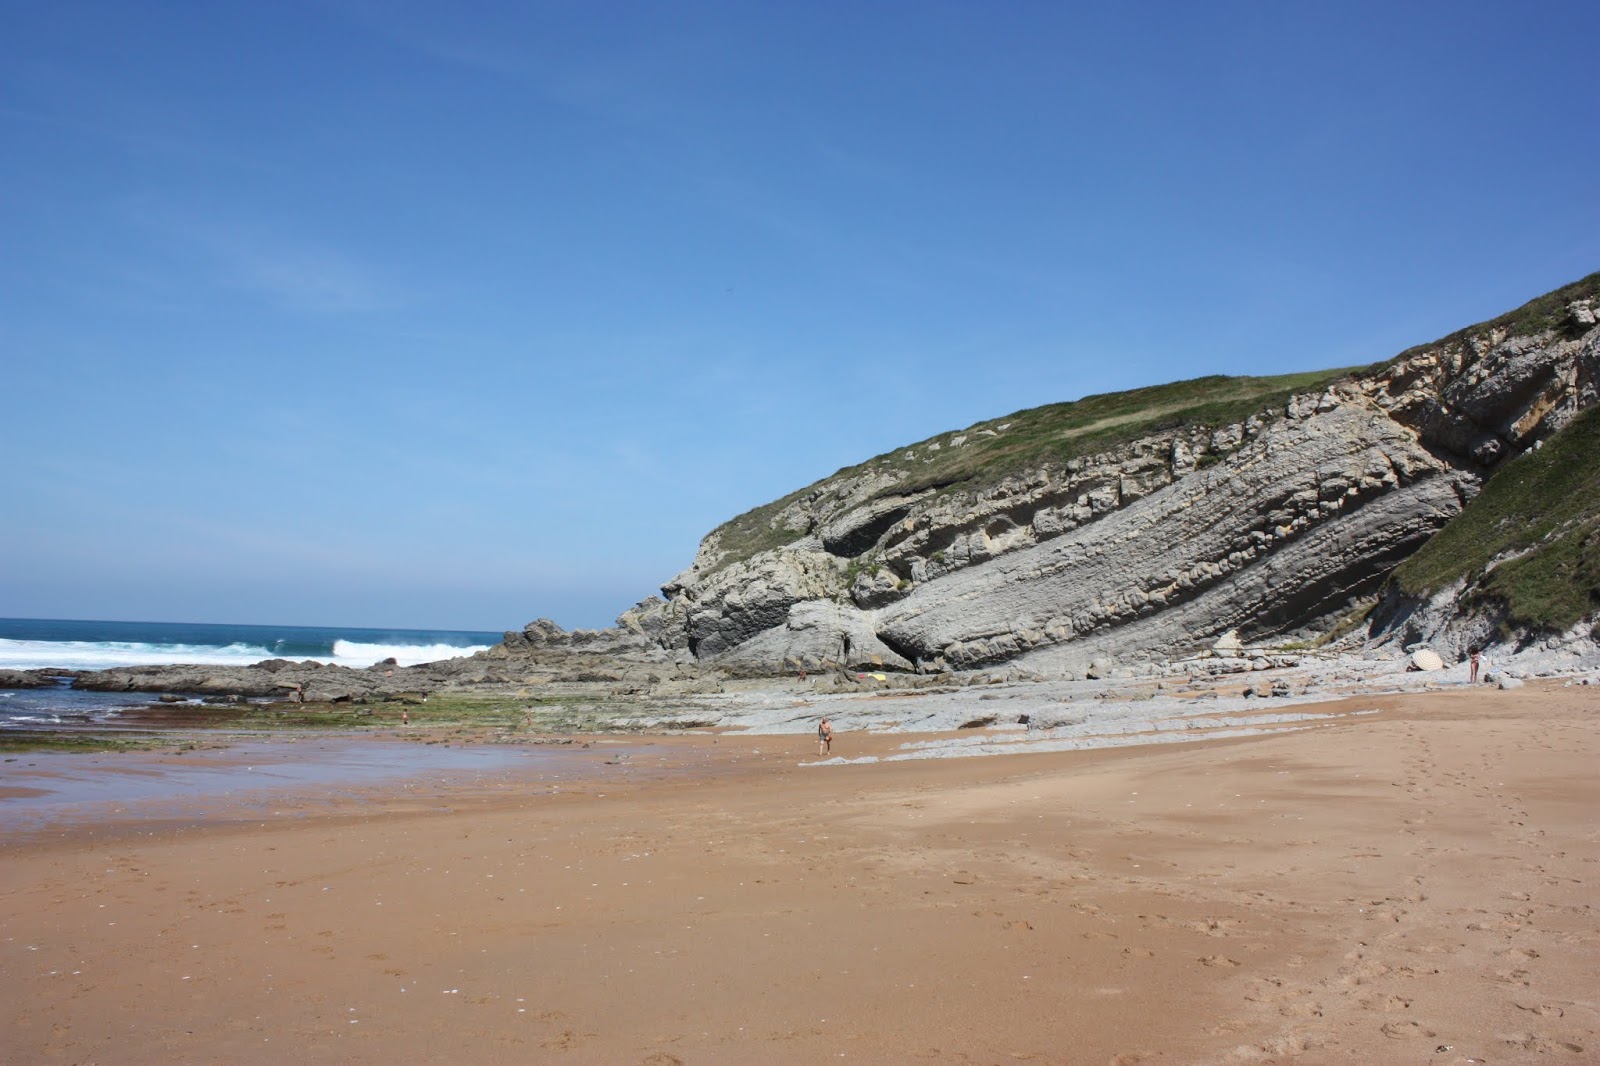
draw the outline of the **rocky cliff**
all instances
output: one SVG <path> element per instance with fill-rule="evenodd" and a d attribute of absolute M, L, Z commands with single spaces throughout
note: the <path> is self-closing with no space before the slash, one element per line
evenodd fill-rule
<path fill-rule="evenodd" d="M 716 687 L 718 675 L 752 676 L 835 669 L 930 673 L 995 667 L 1057 677 L 1090 676 L 1222 646 L 1316 640 L 1368 620 L 1379 639 L 1434 642 L 1446 650 L 1491 638 L 1589 628 L 1600 609 L 1600 410 L 1589 414 L 1600 394 L 1600 273 L 1499 317 L 1369 367 L 1263 378 L 1212 377 L 1040 407 L 936 436 L 852 467 L 728 522 L 705 538 L 691 567 L 605 630 L 569 632 L 541 619 L 477 656 L 404 669 L 363 671 L 274 662 L 221 676 L 191 677 L 194 668 L 103 671 L 78 686 L 133 691 L 192 691 L 331 700 L 482 684 L 604 683 L 611 692 L 668 695 Z"/>
<path fill-rule="evenodd" d="M 1600 371 L 1600 273 L 1499 317 L 1370 367 L 1269 378 L 1209 378 L 1037 408 L 945 433 L 845 470 L 725 524 L 704 539 L 693 565 L 605 632 L 568 634 L 541 621 L 494 654 L 581 657 L 586 650 L 645 662 L 712 665 L 727 673 L 753 675 L 844 667 L 926 672 L 1009 664 L 1054 675 L 1085 673 L 1096 661 L 1180 657 L 1234 633 L 1246 642 L 1316 635 L 1379 595 L 1394 568 L 1451 523 L 1497 469 L 1553 437 L 1596 401 Z M 1391 592 L 1386 600 L 1389 623 L 1435 591 Z"/>

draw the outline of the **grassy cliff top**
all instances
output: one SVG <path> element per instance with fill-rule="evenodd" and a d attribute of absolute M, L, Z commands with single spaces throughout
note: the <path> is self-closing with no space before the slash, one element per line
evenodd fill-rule
<path fill-rule="evenodd" d="M 1468 507 L 1394 571 L 1393 579 L 1404 592 L 1418 597 L 1432 594 L 1463 578 L 1476 579 L 1495 558 L 1522 553 L 1492 569 L 1478 585 L 1477 596 L 1503 602 L 1512 624 L 1560 631 L 1569 627 L 1600 606 L 1600 408 L 1589 408 L 1537 450 L 1523 454 L 1494 473 Z"/>
<path fill-rule="evenodd" d="M 1093 455 L 1166 430 L 1197 426 L 1218 427 L 1239 422 L 1269 407 L 1283 405 L 1293 394 L 1315 391 L 1351 373 L 1351 368 L 1263 377 L 1212 376 L 1115 393 L 1092 395 L 1076 401 L 1039 406 L 947 433 L 875 457 L 732 519 L 716 531 L 731 562 L 799 539 L 800 532 L 771 528 L 775 517 L 789 504 L 830 483 L 875 472 L 900 476 L 879 495 L 905 495 L 931 489 L 955 490 L 983 488 L 1015 473 Z"/>
<path fill-rule="evenodd" d="M 1504 330 L 1507 337 L 1530 336 L 1550 331 L 1564 331 L 1571 327 L 1566 308 L 1575 301 L 1600 299 L 1600 272 L 1595 272 L 1579 280 L 1536 298 L 1517 308 L 1493 319 L 1460 329 L 1435 341 L 1410 348 L 1389 359 L 1373 365 L 1372 369 L 1379 369 L 1424 351 L 1458 344 L 1470 337 L 1497 330 Z"/>
<path fill-rule="evenodd" d="M 958 431 L 939 435 L 838 472 L 835 478 L 863 473 L 869 470 L 898 471 L 905 475 L 893 491 L 900 495 L 932 488 L 982 487 L 1017 472 L 1101 453 L 1163 431 L 1203 426 L 1218 427 L 1239 422 L 1264 409 L 1284 404 L 1291 395 L 1320 389 L 1348 374 L 1349 368 L 1263 377 L 1210 376 L 1121 392 L 1087 396 L 1079 400 L 1026 409 Z M 961 446 L 951 445 L 959 437 L 967 438 Z"/>

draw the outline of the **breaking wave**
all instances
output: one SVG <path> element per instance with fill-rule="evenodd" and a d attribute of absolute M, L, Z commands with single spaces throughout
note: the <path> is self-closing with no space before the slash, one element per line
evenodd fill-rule
<path fill-rule="evenodd" d="M 124 642 L 43 641 L 0 639 L 0 669 L 27 669 L 96 670 L 118 667 L 179 664 L 229 665 L 242 666 L 273 658 L 308 659 L 350 667 L 367 667 L 392 657 L 401 667 L 469 655 L 490 647 L 484 644 L 463 647 L 440 643 L 424 645 L 375 644 L 338 640 L 322 653 L 289 652 L 251 644 L 236 643 L 223 646 Z"/>
<path fill-rule="evenodd" d="M 391 659 L 403 666 L 471 655 L 496 643 L 499 634 L 462 631 L 347 630 L 292 627 L 189 625 L 162 623 L 97 623 L 0 620 L 0 669 L 96 670 L 119 667 L 180 664 L 243 666 L 271 658 L 307 659 L 361 669 Z"/>

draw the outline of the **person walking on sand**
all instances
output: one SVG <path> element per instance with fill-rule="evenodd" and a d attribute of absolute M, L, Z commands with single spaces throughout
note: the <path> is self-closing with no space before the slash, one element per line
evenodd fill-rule
<path fill-rule="evenodd" d="M 1477 684 L 1481 663 L 1481 652 L 1476 646 L 1472 646 L 1469 651 L 1470 673 L 1470 679 L 1469 683 Z"/>
<path fill-rule="evenodd" d="M 831 753 L 831 743 L 833 735 L 832 726 L 828 717 L 824 716 L 821 720 L 818 727 L 819 756 Z"/>

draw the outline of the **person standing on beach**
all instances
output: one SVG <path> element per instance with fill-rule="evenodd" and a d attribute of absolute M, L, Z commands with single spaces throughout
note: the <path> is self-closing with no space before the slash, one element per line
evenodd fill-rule
<path fill-rule="evenodd" d="M 1481 652 L 1475 645 L 1469 649 L 1470 675 L 1470 683 L 1477 683 L 1481 664 Z"/>
<path fill-rule="evenodd" d="M 829 754 L 831 750 L 831 743 L 833 734 L 830 720 L 825 715 L 821 720 L 818 727 L 819 756 Z"/>

